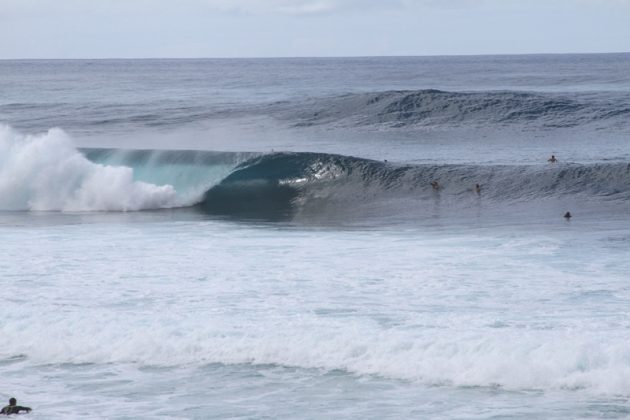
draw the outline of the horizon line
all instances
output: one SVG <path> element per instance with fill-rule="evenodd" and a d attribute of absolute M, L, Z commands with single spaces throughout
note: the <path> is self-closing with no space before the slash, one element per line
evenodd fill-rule
<path fill-rule="evenodd" d="M 199 56 L 177 57 L 123 57 L 119 56 L 101 57 L 67 57 L 63 58 L 39 57 L 0 58 L 0 61 L 8 61 L 65 60 L 229 60 L 258 59 L 262 60 L 267 59 L 335 59 L 352 58 L 356 59 L 365 58 L 434 58 L 475 57 L 521 56 L 543 56 L 566 55 L 610 55 L 629 54 L 630 51 L 609 51 L 605 52 L 539 52 L 517 53 L 490 53 L 478 54 L 474 53 L 458 54 L 420 54 L 416 55 L 412 54 L 392 55 L 332 55 L 312 56 L 308 55 L 302 56 L 243 56 L 239 57 L 219 56 Z"/>

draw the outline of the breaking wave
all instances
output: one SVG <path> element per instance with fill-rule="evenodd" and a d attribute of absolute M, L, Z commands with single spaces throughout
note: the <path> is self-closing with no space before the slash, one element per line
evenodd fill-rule
<path fill-rule="evenodd" d="M 435 203 L 442 204 L 442 211 L 453 212 L 483 203 L 495 207 L 507 204 L 558 200 L 566 197 L 586 203 L 621 202 L 630 204 L 630 164 L 622 162 L 587 164 L 496 165 L 397 164 L 348 156 L 306 152 L 262 154 L 226 152 L 95 149 L 76 149 L 67 135 L 57 128 L 36 136 L 22 135 L 5 126 L 0 129 L 0 210 L 82 211 L 129 211 L 194 206 L 208 214 L 242 218 L 285 220 L 303 217 L 316 218 L 336 217 L 359 218 L 367 216 L 384 217 L 410 213 L 422 217 L 422 209 L 435 209 Z M 440 186 L 436 191 L 430 184 L 436 180 Z M 478 183 L 481 191 L 474 191 Z"/>
<path fill-rule="evenodd" d="M 169 185 L 160 186 L 134 180 L 132 168 L 101 165 L 93 163 L 75 149 L 69 137 L 60 129 L 53 129 L 42 135 L 22 135 L 5 126 L 0 126 L 0 209 L 6 210 L 69 211 L 116 211 L 139 210 L 163 207 L 173 207 L 177 205 L 175 190 Z"/>
<path fill-rule="evenodd" d="M 347 213 L 357 215 L 378 211 L 381 216 L 420 210 L 437 201 L 447 204 L 451 211 L 475 205 L 482 199 L 487 203 L 500 204 L 567 197 L 588 200 L 630 201 L 630 164 L 622 163 L 539 165 L 399 165 L 347 156 L 313 153 L 277 153 L 253 158 L 236 167 L 234 171 L 218 184 L 207 191 L 201 206 L 210 213 L 245 217 L 286 218 L 307 214 L 311 216 L 317 213 Z M 440 189 L 434 189 L 430 184 L 437 180 Z M 478 183 L 481 191 L 475 190 Z"/>

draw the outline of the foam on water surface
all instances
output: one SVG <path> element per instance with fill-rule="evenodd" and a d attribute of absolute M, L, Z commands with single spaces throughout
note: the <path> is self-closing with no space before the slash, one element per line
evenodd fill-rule
<path fill-rule="evenodd" d="M 626 284 L 628 249 L 616 247 L 613 239 L 630 233 L 616 225 L 594 222 L 514 229 L 500 226 L 462 229 L 458 234 L 439 230 L 320 230 L 232 224 L 216 221 L 120 223 L 115 220 L 76 225 L 54 224 L 44 228 L 3 227 L 2 260 L 5 293 L 15 297 L 2 306 L 1 336 L 8 337 L 0 355 L 6 375 L 17 388 L 47 409 L 65 410 L 54 402 L 70 392 L 88 412 L 96 412 L 120 397 L 129 413 L 188 417 L 201 416 L 217 405 L 226 414 L 264 413 L 262 396 L 295 398 L 289 407 L 320 401 L 319 415 L 358 416 L 374 408 L 384 414 L 436 414 L 430 406 L 440 400 L 446 413 L 466 417 L 465 400 L 472 396 L 484 410 L 497 399 L 508 405 L 525 400 L 522 411 L 534 415 L 538 409 L 564 419 L 591 410 L 584 401 L 601 401 L 603 411 L 626 406 L 630 359 L 623 331 L 628 328 L 626 310 L 630 294 Z M 325 397 L 331 384 L 348 393 L 359 406 L 336 412 L 344 397 Z M 384 399 L 371 402 L 368 397 L 384 389 L 388 390 Z M 228 381 L 232 391 L 218 389 L 216 383 Z M 193 391 L 188 381 L 192 377 L 201 391 Z M 170 396 L 170 388 L 190 390 L 175 392 L 181 399 Z M 302 386 L 310 391 L 306 396 L 295 392 Z M 33 380 L 40 384 L 35 391 L 28 389 Z M 278 413 L 290 414 L 287 408 L 276 407 Z"/>

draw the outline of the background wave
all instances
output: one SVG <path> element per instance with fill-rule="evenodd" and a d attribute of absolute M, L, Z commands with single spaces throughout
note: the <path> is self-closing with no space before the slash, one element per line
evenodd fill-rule
<path fill-rule="evenodd" d="M 350 94 L 326 98 L 316 98 L 300 104 L 297 111 L 286 110 L 283 116 L 298 126 L 307 126 L 335 123 L 342 123 L 346 125 L 385 125 L 393 127 L 420 126 L 451 126 L 455 124 L 501 125 L 506 124 L 535 124 L 545 127 L 572 127 L 591 123 L 615 121 L 619 124 L 625 124 L 630 112 L 630 104 L 627 99 L 580 94 L 533 93 L 514 91 L 451 92 L 432 89 L 418 90 L 390 91 Z M 285 104 L 295 108 L 296 104 Z"/>
<path fill-rule="evenodd" d="M 567 128 L 592 125 L 597 129 L 616 130 L 629 128 L 630 102 L 627 94 L 611 92 L 539 92 L 510 90 L 450 91 L 431 89 L 411 90 L 380 90 L 311 96 L 300 95 L 280 101 L 208 103 L 188 102 L 165 99 L 138 104 L 89 102 L 80 105 L 61 102 L 39 103 L 20 102 L 0 103 L 0 115 L 11 117 L 7 120 L 15 126 L 42 129 L 59 123 L 60 114 L 65 128 L 93 131 L 125 131 L 141 128 L 157 130 L 188 126 L 203 122 L 248 121 L 258 118 L 270 118 L 294 128 L 318 126 L 367 127 L 373 126 L 394 128 L 439 127 L 446 129 L 459 125 L 482 127 L 522 126 L 544 128 Z"/>

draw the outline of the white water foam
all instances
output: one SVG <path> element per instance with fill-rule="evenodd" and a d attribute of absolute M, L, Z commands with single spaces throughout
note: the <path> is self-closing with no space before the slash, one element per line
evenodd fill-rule
<path fill-rule="evenodd" d="M 513 390 L 533 389 L 546 390 L 580 390 L 603 395 L 626 395 L 630 384 L 630 354 L 624 338 L 616 338 L 609 334 L 591 334 L 588 338 L 577 332 L 558 336 L 558 331 L 481 331 L 467 332 L 462 329 L 417 333 L 402 331 L 386 331 L 356 322 L 324 322 L 302 318 L 303 325 L 256 325 L 243 335 L 233 331 L 247 328 L 229 320 L 196 322 L 188 317 L 174 316 L 182 324 L 172 325 L 174 321 L 158 316 L 157 320 L 135 319 L 125 312 L 123 316 L 112 316 L 101 312 L 99 321 L 93 315 L 84 320 L 57 319 L 47 323 L 46 331 L 38 330 L 37 319 L 27 317 L 28 322 L 14 322 L 14 328 L 4 328 L 4 334 L 13 338 L 9 354 L 0 353 L 3 359 L 18 354 L 28 355 L 30 363 L 45 365 L 49 363 L 96 364 L 136 364 L 140 366 L 165 366 L 205 365 L 214 363 L 292 366 L 309 369 L 340 370 L 361 375 L 374 375 L 433 385 L 497 387 Z"/>
<path fill-rule="evenodd" d="M 0 125 L 0 210 L 65 211 L 134 211 L 147 209 L 170 208 L 180 206 L 175 188 L 169 185 L 156 185 L 144 182 L 134 181 L 133 168 L 108 166 L 93 163 L 83 156 L 74 146 L 71 138 L 62 129 L 54 128 L 45 133 L 37 135 L 24 135 L 5 125 Z"/>
<path fill-rule="evenodd" d="M 270 231 L 205 223 L 136 225 L 131 233 L 128 226 L 102 226 L 52 227 L 46 230 L 5 229 L 4 259 L 11 282 L 5 288 L 8 295 L 19 296 L 25 284 L 29 284 L 29 299 L 11 303 L 1 311 L 0 333 L 9 339 L 0 351 L 0 360 L 23 355 L 31 366 L 58 364 L 132 365 L 169 367 L 222 365 L 273 365 L 346 372 L 433 385 L 486 387 L 513 390 L 580 391 L 590 395 L 629 395 L 630 355 L 627 344 L 625 269 L 627 250 L 599 250 L 596 238 L 579 239 L 570 232 L 555 238 L 521 232 L 515 239 L 492 231 L 484 236 L 422 237 L 395 234 L 296 232 Z M 368 262 L 366 255 L 377 255 L 388 263 Z M 596 257 L 586 262 L 579 248 Z M 84 237 L 93 238 L 86 250 Z"/>

